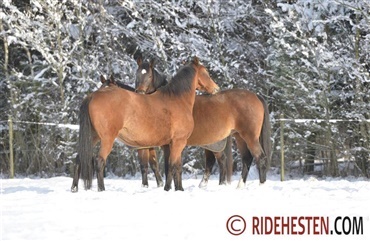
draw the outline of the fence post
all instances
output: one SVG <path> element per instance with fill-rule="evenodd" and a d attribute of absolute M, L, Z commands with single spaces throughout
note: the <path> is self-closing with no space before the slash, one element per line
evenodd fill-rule
<path fill-rule="evenodd" d="M 9 172 L 9 176 L 10 178 L 14 178 L 14 161 L 13 144 L 13 123 L 12 118 L 9 114 L 8 124 L 9 122 L 9 154 L 10 152 L 9 161 L 9 168 L 10 168 Z"/>
<path fill-rule="evenodd" d="M 284 156 L 284 123 L 283 114 L 281 114 L 280 117 L 280 140 L 281 158 L 281 181 L 284 181 L 284 169 L 285 165 Z"/>

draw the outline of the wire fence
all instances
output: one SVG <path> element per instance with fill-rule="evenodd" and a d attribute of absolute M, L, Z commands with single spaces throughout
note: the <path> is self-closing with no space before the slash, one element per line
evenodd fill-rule
<path fill-rule="evenodd" d="M 283 181 L 285 175 L 284 171 L 293 172 L 320 174 L 325 175 L 330 165 L 331 160 L 329 155 L 322 154 L 324 150 L 330 149 L 327 144 L 323 144 L 318 141 L 303 140 L 302 144 L 292 144 L 294 141 L 294 132 L 299 130 L 303 125 L 306 126 L 314 123 L 319 124 L 324 123 L 332 125 L 349 122 L 364 123 L 370 123 L 370 119 L 361 120 L 351 119 L 298 119 L 284 118 L 280 118 L 271 120 L 273 127 L 272 135 L 273 147 L 273 166 L 280 167 L 280 173 Z M 37 126 L 54 130 L 50 132 L 59 132 L 54 129 L 66 129 L 73 133 L 73 137 L 78 135 L 79 124 L 64 124 L 47 122 L 19 121 L 10 119 L 0 121 L 0 132 L 7 133 L 8 140 L 3 140 L 1 144 L 3 148 L 0 151 L 0 157 L 4 158 L 4 162 L 2 166 L 2 172 L 8 172 L 10 177 L 14 177 L 15 173 L 15 159 L 14 151 L 22 149 L 22 153 L 33 152 L 34 156 L 28 165 L 39 166 L 39 169 L 45 168 L 50 171 L 54 171 L 58 170 L 63 173 L 71 173 L 72 163 L 72 159 L 75 155 L 74 147 L 75 143 L 69 144 L 65 142 L 59 143 L 62 149 L 68 149 L 68 151 L 51 151 L 55 145 L 46 141 L 40 141 L 28 150 L 17 147 L 19 142 L 14 143 L 14 131 L 21 132 L 25 129 L 21 125 Z M 127 149 L 113 152 L 114 158 L 110 157 L 110 164 L 108 164 L 113 173 L 120 175 L 127 173 L 134 175 L 138 169 L 133 152 Z M 349 153 L 351 148 L 348 148 L 347 155 L 345 150 L 337 151 L 342 153 L 338 156 L 339 164 L 339 168 L 347 173 L 352 169 L 351 175 L 360 175 L 364 174 L 361 167 L 353 157 Z M 38 158 L 35 152 L 37 152 L 45 159 L 45 163 L 54 163 L 49 165 L 35 164 Z M 310 148 L 314 150 L 312 159 L 312 163 L 307 161 Z M 237 151 L 234 147 L 234 158 L 238 160 Z M 204 158 L 202 154 L 195 156 L 194 155 L 190 158 Z M 365 162 L 369 162 L 369 150 L 365 150 L 368 156 Z M 122 166 L 122 159 L 128 160 Z M 26 173 L 31 170 L 31 167 L 27 167 Z M 45 154 L 45 149 L 49 149 L 49 153 Z M 48 134 L 44 133 L 39 136 L 44 136 Z M 42 133 L 46 130 L 38 130 Z M 290 123 L 296 126 L 289 126 Z M 355 150 L 361 147 L 354 147 Z M 234 169 L 238 169 L 237 164 Z M 68 158 L 65 156 L 73 156 Z M 54 155 L 58 156 L 56 159 Z M 54 160 L 60 160 L 59 162 Z M 312 166 L 312 168 L 306 168 Z"/>

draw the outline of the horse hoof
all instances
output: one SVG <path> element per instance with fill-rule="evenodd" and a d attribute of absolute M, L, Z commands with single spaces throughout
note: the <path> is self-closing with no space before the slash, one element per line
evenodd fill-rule
<path fill-rule="evenodd" d="M 78 192 L 78 188 L 79 187 L 75 186 L 71 188 L 71 192 L 74 193 Z"/>
<path fill-rule="evenodd" d="M 165 183 L 161 182 L 157 184 L 157 187 L 163 187 L 165 185 L 163 184 Z"/>
<path fill-rule="evenodd" d="M 185 190 L 181 187 L 177 188 L 176 187 L 175 191 L 183 191 Z"/>
<path fill-rule="evenodd" d="M 199 188 L 206 188 L 208 183 L 208 182 L 202 180 L 199 185 Z"/>
<path fill-rule="evenodd" d="M 98 188 L 98 192 L 100 192 L 105 191 L 105 187 L 100 187 L 102 188 Z"/>
<path fill-rule="evenodd" d="M 241 182 L 240 180 L 237 186 L 237 189 L 241 189 L 245 187 L 245 183 L 241 180 Z"/>
<path fill-rule="evenodd" d="M 148 188 L 149 187 L 148 184 L 142 184 L 143 189 L 144 188 Z"/>
<path fill-rule="evenodd" d="M 165 185 L 164 188 L 165 191 L 169 191 L 171 188 L 171 186 L 167 185 Z"/>

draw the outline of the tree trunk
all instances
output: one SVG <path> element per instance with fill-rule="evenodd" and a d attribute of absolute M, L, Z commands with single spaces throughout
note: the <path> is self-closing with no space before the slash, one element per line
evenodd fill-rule
<path fill-rule="evenodd" d="M 328 95 L 326 90 L 323 91 L 324 99 L 324 105 L 325 113 L 326 127 L 325 142 L 328 147 L 330 163 L 329 166 L 329 171 L 330 175 L 335 177 L 339 175 L 339 171 L 338 166 L 336 151 L 336 144 L 334 139 L 333 138 L 333 134 L 331 128 L 331 124 L 330 120 L 331 116 L 331 106 L 328 100 Z M 328 82 L 330 79 L 330 72 L 328 76 Z"/>
<path fill-rule="evenodd" d="M 9 61 L 9 47 L 7 39 L 7 37 L 3 24 L 1 17 L 0 19 L 0 32 L 4 33 L 3 37 L 4 51 L 4 63 L 3 68 L 5 75 L 5 80 L 9 87 L 10 97 L 10 101 L 11 105 L 9 108 L 9 154 L 9 177 L 12 178 L 14 177 L 14 164 L 13 143 L 13 111 L 13 107 L 15 103 L 15 101 L 13 93 L 12 84 L 10 83 L 8 67 Z"/>
<path fill-rule="evenodd" d="M 316 149 L 314 145 L 315 145 L 316 141 L 316 133 L 313 132 L 308 138 L 307 142 L 306 153 L 305 164 L 304 169 L 304 173 L 308 173 L 307 174 L 315 172 L 314 171 L 314 164 Z"/>

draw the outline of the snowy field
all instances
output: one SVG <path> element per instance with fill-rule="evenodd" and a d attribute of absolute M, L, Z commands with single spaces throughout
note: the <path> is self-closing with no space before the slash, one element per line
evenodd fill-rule
<path fill-rule="evenodd" d="M 131 179 L 113 178 L 105 178 L 106 192 L 96 192 L 96 179 L 92 191 L 83 190 L 81 180 L 79 193 L 70 193 L 72 179 L 67 177 L 58 177 L 47 179 L 1 179 L 0 209 L 1 213 L 0 240 L 107 240 L 210 240 L 343 240 L 370 240 L 370 186 L 368 180 L 350 178 L 344 179 L 319 179 L 312 177 L 280 182 L 278 175 L 270 175 L 265 185 L 259 185 L 255 171 L 252 169 L 247 184 L 244 189 L 236 189 L 238 176 L 234 176 L 232 184 L 228 186 L 218 186 L 217 176 L 213 176 L 205 189 L 197 188 L 201 177 L 185 176 L 183 182 L 184 192 L 165 191 L 161 188 L 157 188 L 154 179 L 150 180 L 150 188 L 142 188 L 139 176 Z M 252 217 L 288 217 L 328 217 L 331 231 L 336 217 L 363 218 L 363 235 L 319 235 L 307 234 L 308 226 L 304 235 L 253 235 Z M 245 232 L 237 236 L 231 235 L 228 230 L 240 231 L 244 229 L 241 219 L 226 224 L 232 215 L 239 215 L 244 218 L 246 224 Z M 299 225 L 296 230 L 304 230 Z"/>

